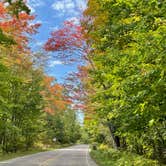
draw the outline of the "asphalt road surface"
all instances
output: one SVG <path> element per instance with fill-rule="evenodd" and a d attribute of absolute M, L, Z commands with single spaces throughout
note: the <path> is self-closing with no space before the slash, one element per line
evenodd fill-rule
<path fill-rule="evenodd" d="M 0 166 L 97 166 L 94 161 L 90 158 L 89 151 L 89 146 L 87 145 L 76 145 L 67 148 L 55 150 L 53 151 L 43 152 L 35 154 L 22 157 L 20 157 L 13 159 L 1 162 L 0 161 Z"/>

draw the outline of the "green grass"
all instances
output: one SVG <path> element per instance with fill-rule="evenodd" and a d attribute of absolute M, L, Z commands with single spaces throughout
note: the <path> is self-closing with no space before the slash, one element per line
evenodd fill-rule
<path fill-rule="evenodd" d="M 136 155 L 138 154 L 133 154 L 125 151 L 121 151 L 112 149 L 108 149 L 106 150 L 92 150 L 91 153 L 92 158 L 94 159 L 99 166 L 161 166 L 158 162 L 158 161 L 147 159 L 142 156 Z"/>
<path fill-rule="evenodd" d="M 44 147 L 36 147 L 32 148 L 27 151 L 23 150 L 25 151 L 19 151 L 15 153 L 6 153 L 4 154 L 0 152 L 0 161 L 4 161 L 10 159 L 18 157 L 22 157 L 23 156 L 37 153 L 51 150 L 62 148 L 67 147 L 72 145 L 70 144 L 61 144 L 63 145 L 59 144 L 54 144 Z"/>
<path fill-rule="evenodd" d="M 0 161 L 2 161 L 14 158 L 23 156 L 31 154 L 34 154 L 39 152 L 48 151 L 45 149 L 38 149 L 34 148 L 36 149 L 31 149 L 27 151 L 19 151 L 15 153 L 4 153 L 6 154 L 0 153 Z"/>

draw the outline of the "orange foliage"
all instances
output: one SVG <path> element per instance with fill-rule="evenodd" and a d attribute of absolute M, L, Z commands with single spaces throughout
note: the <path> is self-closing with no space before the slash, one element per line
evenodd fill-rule
<path fill-rule="evenodd" d="M 6 11 L 3 5 L 4 4 L 0 2 L 0 17 L 4 18 L 5 16 Z"/>
<path fill-rule="evenodd" d="M 19 13 L 18 16 L 18 17 L 10 15 L 7 8 L 6 9 L 3 3 L 0 3 L 0 20 L 1 18 L 0 24 L 0 28 L 3 32 L 6 35 L 12 38 L 18 44 L 18 48 L 23 50 L 23 49 L 27 48 L 28 39 L 27 34 L 33 34 L 37 32 L 37 28 L 41 25 L 39 24 L 30 24 L 30 20 L 31 21 L 35 19 L 35 17 L 24 12 Z"/>
<path fill-rule="evenodd" d="M 44 80 L 44 84 L 45 90 L 41 92 L 41 93 L 44 98 L 46 102 L 45 107 L 45 112 L 49 113 L 50 114 L 54 114 L 56 110 L 57 111 L 62 111 L 66 109 L 67 105 L 71 103 L 68 99 L 64 94 L 63 91 L 64 93 L 64 87 L 59 84 L 55 83 L 55 78 L 53 77 L 45 76 Z"/>

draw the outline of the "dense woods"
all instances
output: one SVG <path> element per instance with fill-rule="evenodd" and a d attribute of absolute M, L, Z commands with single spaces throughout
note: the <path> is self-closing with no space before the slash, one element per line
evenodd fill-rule
<path fill-rule="evenodd" d="M 166 162 L 166 59 L 166 1 L 164 0 L 96 0 L 88 0 L 79 25 L 73 21 L 65 21 L 61 29 L 56 30 L 52 32 L 50 37 L 43 47 L 47 52 L 56 52 L 54 58 L 59 58 L 66 63 L 70 64 L 74 63 L 78 65 L 78 71 L 69 74 L 63 85 L 58 84 L 55 78 L 46 75 L 42 66 L 34 63 L 35 56 L 27 46 L 30 35 L 36 33 L 40 24 L 27 24 L 35 17 L 30 15 L 29 10 L 22 0 L 14 2 L 8 1 L 8 6 L 4 5 L 5 1 L 0 3 L 0 24 L 0 147 L 3 152 L 11 152 L 16 151 L 21 148 L 28 148 L 34 144 L 38 138 L 51 141 L 55 136 L 60 143 L 74 143 L 81 138 L 81 130 L 82 132 L 82 141 L 88 143 L 107 144 L 118 150 L 121 149 L 164 162 Z M 78 110 L 84 112 L 84 129 L 80 130 L 80 124 L 77 122 L 76 113 L 72 110 Z M 14 6 L 18 7 L 16 11 Z"/>
<path fill-rule="evenodd" d="M 79 131 L 79 125 L 76 118 L 75 112 L 73 111 L 68 112 L 70 102 L 65 91 L 65 88 L 57 83 L 55 78 L 47 76 L 42 65 L 43 62 L 39 62 L 42 57 L 36 57 L 35 55 L 28 47 L 31 35 L 37 33 L 37 30 L 40 24 L 33 24 L 32 22 L 35 18 L 30 12 L 24 1 L 20 0 L 18 1 L 6 1 L 0 2 L 0 151 L 9 153 L 31 148 L 35 144 L 40 142 L 47 144 L 52 143 L 53 138 L 56 138 L 58 143 L 75 143 L 80 136 Z M 37 58 L 39 63 L 35 63 Z"/>
<path fill-rule="evenodd" d="M 114 148 L 123 148 L 142 155 L 143 154 L 151 158 L 164 159 L 166 143 L 165 131 L 166 123 L 166 59 L 165 55 L 166 35 L 165 37 L 166 31 L 165 25 L 166 21 L 166 1 L 152 0 L 147 1 L 141 0 L 127 1 L 115 0 L 88 0 L 88 7 L 84 12 L 84 17 L 83 26 L 86 31 L 85 35 L 88 43 L 91 47 L 89 54 L 95 68 L 89 67 L 88 75 L 91 79 L 89 88 L 94 90 L 93 96 L 89 94 L 90 105 L 93 106 L 93 110 L 97 117 L 97 121 L 107 126 L 108 126 L 113 142 Z"/>

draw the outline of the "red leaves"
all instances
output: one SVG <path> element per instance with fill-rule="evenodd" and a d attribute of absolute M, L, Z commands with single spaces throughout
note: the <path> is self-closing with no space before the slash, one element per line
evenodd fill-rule
<path fill-rule="evenodd" d="M 39 24 L 30 24 L 30 21 L 34 20 L 35 17 L 24 12 L 20 12 L 18 15 L 18 17 L 12 15 L 8 12 L 3 3 L 0 3 L 0 16 L 2 19 L 0 22 L 0 28 L 4 34 L 10 37 L 18 44 L 18 48 L 24 50 L 22 49 L 27 49 L 27 47 L 28 39 L 27 34 L 34 34 L 37 32 L 37 28 L 41 25 Z"/>
<path fill-rule="evenodd" d="M 57 58 L 59 58 L 66 63 L 83 62 L 91 62 L 90 58 L 87 56 L 92 50 L 90 46 L 90 42 L 88 38 L 85 34 L 85 30 L 81 25 L 77 24 L 76 24 L 74 20 L 70 20 L 72 21 L 68 21 L 64 22 L 64 24 L 62 28 L 51 33 L 51 36 L 47 41 L 44 46 L 44 48 L 46 51 L 57 52 L 57 54 L 53 55 Z"/>
<path fill-rule="evenodd" d="M 44 47 L 46 51 L 61 51 L 70 50 L 74 48 L 72 47 L 81 47 L 82 45 L 82 32 L 81 34 L 82 29 L 80 25 L 78 25 L 74 24 L 74 21 L 65 21 L 64 24 L 63 28 L 58 30 L 51 33 L 51 38 L 49 38 Z"/>

